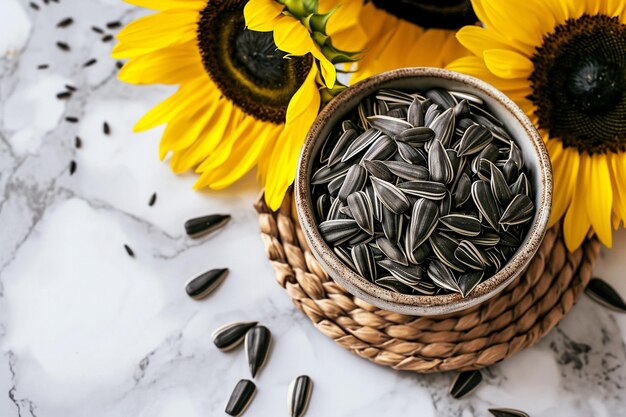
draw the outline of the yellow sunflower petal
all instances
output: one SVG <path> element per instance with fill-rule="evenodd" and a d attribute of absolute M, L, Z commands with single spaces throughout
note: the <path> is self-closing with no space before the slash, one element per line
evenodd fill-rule
<path fill-rule="evenodd" d="M 588 196 L 586 188 L 587 178 L 590 173 L 590 157 L 584 153 L 580 157 L 580 166 L 575 188 L 573 194 L 572 201 L 566 213 L 563 227 L 565 243 L 568 249 L 573 252 L 581 245 L 588 233 L 591 225 L 587 213 L 585 200 Z"/>
<path fill-rule="evenodd" d="M 280 19 L 284 6 L 274 0 L 251 0 L 244 6 L 244 14 L 246 25 L 249 29 L 263 32 L 272 31 Z"/>
<path fill-rule="evenodd" d="M 607 157 L 603 154 L 597 154 L 590 157 L 590 175 L 586 177 L 586 182 L 585 187 L 580 189 L 586 191 L 588 195 L 586 202 L 588 216 L 596 234 L 602 243 L 608 247 L 612 246 L 611 214 L 613 203 L 613 193 L 611 187 L 611 181 Z"/>
<path fill-rule="evenodd" d="M 604 0 L 601 5 L 601 12 L 609 16 L 617 16 L 621 15 L 624 10 L 626 6 L 625 2 L 622 0 Z"/>
<path fill-rule="evenodd" d="M 576 151 L 569 149 L 563 149 L 560 141 L 554 140 L 549 140 L 548 145 L 553 168 L 553 179 L 554 183 L 553 196 L 553 203 L 549 227 L 551 227 L 559 221 L 571 203 L 574 190 L 578 175 L 579 155 Z M 560 148 L 560 150 L 554 150 L 554 148 Z"/>
<path fill-rule="evenodd" d="M 477 56 L 481 56 L 485 50 L 492 49 L 506 49 L 510 47 L 495 33 L 489 31 L 485 28 L 478 26 L 465 26 L 456 33 L 456 36 L 460 43 Z"/>
<path fill-rule="evenodd" d="M 286 17 L 279 20 L 274 27 L 273 35 L 276 46 L 283 51 L 295 55 L 305 55 L 313 49 L 314 49 L 314 44 L 307 29 L 298 21 L 290 17 Z"/>
<path fill-rule="evenodd" d="M 530 76 L 534 68 L 532 61 L 526 57 L 516 52 L 504 49 L 492 49 L 484 51 L 483 56 L 487 67 L 493 74 L 501 78 L 508 79 L 513 79 L 517 78 L 526 79 Z"/>
<path fill-rule="evenodd" d="M 464 73 L 481 79 L 491 84 L 506 93 L 508 91 L 528 88 L 529 84 L 527 79 L 520 78 L 518 79 L 503 79 L 496 76 L 487 68 L 484 61 L 481 57 L 473 56 L 469 56 L 459 58 L 447 65 L 446 68 L 452 70 Z"/>
<path fill-rule="evenodd" d="M 206 0 L 123 0 L 127 3 L 144 8 L 154 10 L 164 10 L 178 8 L 187 8 L 192 9 L 199 10 L 206 6 Z"/>
<path fill-rule="evenodd" d="M 614 154 L 612 158 L 612 170 L 614 177 L 614 189 L 616 190 L 616 194 L 615 198 L 619 198 L 619 214 L 622 220 L 626 222 L 626 153 L 622 153 L 618 154 Z"/>
<path fill-rule="evenodd" d="M 312 55 L 319 60 L 320 65 L 321 69 L 321 73 L 324 80 L 324 84 L 329 88 L 333 88 L 335 84 L 336 80 L 336 69 L 334 65 L 324 56 L 317 46 L 314 46 L 311 51 Z"/>

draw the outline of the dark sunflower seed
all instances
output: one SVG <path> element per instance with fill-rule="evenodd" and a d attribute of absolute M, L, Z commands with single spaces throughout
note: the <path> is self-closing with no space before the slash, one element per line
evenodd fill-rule
<path fill-rule="evenodd" d="M 420 165 L 423 158 L 417 150 L 412 146 L 406 143 L 400 141 L 396 143 L 399 156 L 405 161 L 412 164 Z"/>
<path fill-rule="evenodd" d="M 72 94 L 70 91 L 62 91 L 64 92 L 57 93 L 56 97 L 61 100 L 70 98 Z"/>
<path fill-rule="evenodd" d="M 72 175 L 76 172 L 77 166 L 77 165 L 76 161 L 72 160 L 69 165 L 69 174 Z"/>
<path fill-rule="evenodd" d="M 626 304 L 622 298 L 613 287 L 603 280 L 599 278 L 592 278 L 585 289 L 585 294 L 598 303 L 609 309 L 622 313 L 626 313 Z"/>
<path fill-rule="evenodd" d="M 439 182 L 427 181 L 409 181 L 398 184 L 397 188 L 403 192 L 411 195 L 432 200 L 440 200 L 445 197 L 447 190 L 445 185 Z"/>
<path fill-rule="evenodd" d="M 399 161 L 386 161 L 382 162 L 391 173 L 405 180 L 411 181 L 412 180 L 427 180 L 430 175 L 428 169 L 425 167 L 421 166 Z M 380 178 L 377 174 L 376 176 Z"/>
<path fill-rule="evenodd" d="M 343 204 L 340 200 L 335 198 L 335 199 L 331 198 L 331 203 L 327 213 L 326 220 L 332 220 L 345 219 L 341 211 Z"/>
<path fill-rule="evenodd" d="M 288 391 L 288 409 L 290 417 L 302 417 L 306 413 L 312 392 L 313 383 L 310 377 L 306 375 L 299 376 L 290 383 Z"/>
<path fill-rule="evenodd" d="M 187 235 L 193 238 L 201 237 L 214 231 L 222 227 L 230 221 L 231 217 L 230 215 L 218 214 L 214 214 L 190 219 L 186 221 L 184 226 Z"/>
<path fill-rule="evenodd" d="M 461 294 L 463 298 L 467 297 L 476 287 L 481 281 L 484 275 L 484 271 L 477 271 L 475 272 L 471 272 L 460 275 L 458 279 L 458 286 L 460 290 Z"/>
<path fill-rule="evenodd" d="M 119 21 L 112 21 L 105 24 L 108 29 L 114 29 L 118 28 L 122 26 L 122 23 Z"/>
<path fill-rule="evenodd" d="M 82 141 L 80 137 L 76 136 L 75 139 L 75 146 L 78 150 L 79 149 L 82 147 Z"/>
<path fill-rule="evenodd" d="M 508 184 L 510 184 L 514 183 L 517 179 L 519 175 L 519 168 L 517 164 L 512 159 L 508 159 L 505 164 L 503 168 L 503 173 Z"/>
<path fill-rule="evenodd" d="M 434 119 L 442 112 L 441 107 L 436 104 L 432 103 L 429 98 L 428 101 L 429 104 L 426 107 L 424 118 L 424 125 L 430 127 Z"/>
<path fill-rule="evenodd" d="M 455 258 L 463 264 L 469 268 L 477 270 L 481 270 L 485 269 L 486 265 L 486 261 L 485 254 L 479 249 L 475 246 L 469 241 L 463 239 L 459 244 L 454 253 Z"/>
<path fill-rule="evenodd" d="M 428 126 L 435 132 L 435 139 L 440 141 L 443 146 L 448 146 L 451 138 L 454 132 L 455 121 L 454 116 L 454 109 L 448 109 L 443 112 L 436 117 Z"/>
<path fill-rule="evenodd" d="M 408 266 L 408 262 L 406 256 L 403 252 L 398 246 L 388 239 L 384 237 L 381 237 L 376 240 L 377 247 L 383 252 L 383 254 L 391 260 L 404 266 Z"/>
<path fill-rule="evenodd" d="M 430 175 L 430 180 L 438 183 L 447 184 L 453 181 L 454 175 L 452 164 L 448 155 L 442 144 L 439 140 L 434 140 L 429 148 L 428 159 L 428 168 Z"/>
<path fill-rule="evenodd" d="M 407 120 L 412 126 L 416 127 L 420 127 L 424 126 L 424 121 L 425 107 L 423 103 L 418 99 L 414 97 L 413 101 L 409 107 L 407 113 Z"/>
<path fill-rule="evenodd" d="M 356 270 L 356 267 L 353 262 L 351 257 L 351 253 L 346 249 L 342 247 L 338 246 L 334 246 L 333 250 L 339 259 L 353 270 Z"/>
<path fill-rule="evenodd" d="M 394 137 L 400 134 L 404 131 L 413 127 L 410 123 L 404 120 L 393 117 L 381 115 L 367 117 L 368 121 L 371 126 L 376 129 L 391 137 Z"/>
<path fill-rule="evenodd" d="M 343 202 L 345 202 L 348 196 L 351 194 L 361 190 L 365 184 L 367 177 L 367 172 L 362 166 L 358 165 L 352 165 L 349 169 L 338 193 L 338 198 Z"/>
<path fill-rule="evenodd" d="M 411 263 L 417 265 L 422 264 L 431 254 L 431 250 L 430 245 L 426 241 L 412 252 L 406 252 L 407 260 Z M 405 237 L 404 248 L 408 251 L 409 242 L 411 237 L 407 234 Z"/>
<path fill-rule="evenodd" d="M 528 417 L 530 416 L 526 413 L 522 411 L 508 408 L 501 408 L 495 409 L 496 408 L 487 410 L 495 417 Z"/>
<path fill-rule="evenodd" d="M 490 167 L 491 173 L 491 177 L 490 184 L 492 192 L 496 200 L 500 206 L 505 207 L 511 202 L 513 196 L 505 179 L 501 171 L 492 163 Z"/>
<path fill-rule="evenodd" d="M 73 19 L 71 17 L 67 17 L 58 22 L 56 26 L 59 28 L 64 28 L 69 26 L 73 23 Z"/>
<path fill-rule="evenodd" d="M 213 332 L 211 337 L 214 344 L 220 351 L 228 351 L 236 347 L 243 341 L 246 334 L 250 329 L 257 325 L 256 321 L 252 322 L 240 322 L 230 323 L 220 327 Z"/>
<path fill-rule="evenodd" d="M 397 214 L 403 214 L 410 206 L 409 201 L 400 189 L 391 183 L 381 180 L 375 177 L 370 177 L 376 196 L 382 203 L 386 207 L 391 211 Z"/>
<path fill-rule="evenodd" d="M 125 250 L 130 257 L 135 257 L 134 251 L 126 244 L 124 244 L 124 246 Z"/>
<path fill-rule="evenodd" d="M 461 293 L 461 290 L 453 274 L 448 267 L 438 260 L 434 260 L 430 262 L 427 270 L 429 278 L 436 284 L 440 287 L 448 290 L 454 292 Z"/>
<path fill-rule="evenodd" d="M 472 238 L 472 242 L 476 245 L 483 246 L 494 246 L 499 243 L 501 239 L 499 235 L 495 233 L 489 232 Z"/>
<path fill-rule="evenodd" d="M 500 209 L 491 191 L 489 183 L 482 180 L 480 180 L 473 183 L 471 189 L 472 198 L 477 208 L 491 227 L 496 230 L 499 230 Z"/>
<path fill-rule="evenodd" d="M 447 109 L 455 106 L 456 102 L 449 92 L 447 90 L 440 88 L 434 88 L 425 92 L 424 95 L 428 98 L 434 103 L 438 105 L 444 109 Z"/>
<path fill-rule="evenodd" d="M 103 133 L 106 135 L 110 135 L 111 131 L 111 129 L 107 121 L 103 122 Z"/>
<path fill-rule="evenodd" d="M 480 221 L 473 216 L 462 214 L 449 214 L 440 218 L 439 221 L 449 229 L 454 232 L 460 235 L 472 237 L 477 236 L 481 233 L 482 229 Z"/>
<path fill-rule="evenodd" d="M 517 145 L 512 141 L 510 141 L 509 159 L 514 161 L 519 169 L 523 169 L 524 165 L 524 162 L 523 157 L 521 151 Z"/>
<path fill-rule="evenodd" d="M 443 235 L 432 234 L 429 239 L 430 246 L 438 260 L 450 268 L 458 272 L 464 272 L 466 267 L 455 258 L 454 253 L 458 245 L 453 241 Z"/>
<path fill-rule="evenodd" d="M 403 142 L 413 146 L 423 146 L 427 142 L 433 139 L 436 133 L 431 129 L 426 127 L 420 126 L 422 127 L 416 127 L 410 128 L 402 132 L 398 135 L 394 137 L 395 140 Z"/>
<path fill-rule="evenodd" d="M 38 11 L 39 9 L 40 11 L 40 9 L 39 5 L 35 4 L 37 3 L 31 2 L 29 4 L 31 8 Z"/>
<path fill-rule="evenodd" d="M 351 165 L 348 163 L 338 163 L 332 166 L 324 166 L 314 173 L 311 179 L 311 185 L 317 185 L 327 183 L 331 181 L 337 177 L 343 175 L 347 172 Z"/>
<path fill-rule="evenodd" d="M 515 225 L 524 223 L 532 218 L 534 211 L 534 205 L 531 199 L 526 194 L 521 194 L 515 196 L 505 210 L 500 219 L 500 224 L 505 225 Z"/>
<path fill-rule="evenodd" d="M 422 267 L 414 265 L 408 266 L 401 265 L 390 260 L 383 260 L 378 262 L 378 265 L 385 269 L 401 282 L 406 285 L 411 286 L 426 277 L 426 271 Z"/>
<path fill-rule="evenodd" d="M 185 286 L 186 293 L 192 298 L 196 300 L 200 300 L 206 297 L 216 289 L 225 279 L 228 274 L 228 268 L 222 268 L 220 269 L 213 269 L 203 273 L 191 279 Z"/>
<path fill-rule="evenodd" d="M 347 161 L 364 150 L 374 142 L 382 134 L 379 130 L 373 129 L 368 129 L 360 135 L 350 143 L 341 160 L 343 162 Z"/>
<path fill-rule="evenodd" d="M 245 348 L 247 360 L 252 377 L 254 378 L 266 362 L 270 348 L 271 342 L 271 332 L 267 327 L 258 325 L 248 330 L 245 336 Z"/>
<path fill-rule="evenodd" d="M 373 208 L 372 203 L 366 193 L 361 191 L 349 195 L 347 199 L 348 206 L 354 219 L 355 219 L 360 228 L 369 234 L 374 235 L 374 227 Z"/>
<path fill-rule="evenodd" d="M 449 93 L 458 100 L 466 100 L 477 105 L 482 106 L 484 102 L 481 98 L 471 94 L 462 92 L 454 91 L 450 91 Z"/>
<path fill-rule="evenodd" d="M 446 191 L 445 196 L 440 200 L 439 205 L 439 214 L 440 216 L 444 216 L 449 214 L 452 207 L 452 197 L 450 191 Z"/>
<path fill-rule="evenodd" d="M 530 184 L 527 178 L 525 173 L 521 173 L 516 181 L 511 185 L 510 190 L 513 195 L 518 195 L 522 194 L 526 195 L 530 197 Z"/>
<path fill-rule="evenodd" d="M 453 200 L 454 206 L 458 208 L 467 202 L 471 194 L 471 181 L 469 177 L 466 173 L 462 173 L 454 189 Z"/>
<path fill-rule="evenodd" d="M 482 126 L 471 125 L 464 133 L 459 144 L 458 152 L 459 156 L 465 156 L 480 152 L 493 141 L 493 136 L 490 131 Z"/>
<path fill-rule="evenodd" d="M 87 61 L 83 64 L 83 67 L 88 67 L 93 65 L 98 62 L 96 58 L 93 58 Z"/>
<path fill-rule="evenodd" d="M 382 228 L 385 235 L 390 241 L 397 244 L 400 238 L 400 235 L 403 228 L 404 217 L 400 215 L 394 213 L 385 207 L 383 205 L 382 210 Z"/>
<path fill-rule="evenodd" d="M 56 42 L 57 47 L 63 51 L 69 51 L 70 49 L 70 45 L 65 42 L 60 41 Z"/>
<path fill-rule="evenodd" d="M 349 147 L 355 140 L 359 135 L 357 131 L 353 129 L 349 129 L 342 134 L 333 148 L 328 159 L 327 165 L 331 166 L 340 162 L 346 153 Z"/>
<path fill-rule="evenodd" d="M 104 32 L 104 30 L 96 26 L 92 26 L 91 29 L 94 32 L 99 34 L 103 34 Z"/>
<path fill-rule="evenodd" d="M 449 394 L 455 399 L 459 399 L 464 397 L 468 395 L 476 389 L 482 381 L 482 375 L 480 371 L 476 370 L 471 370 L 458 373 L 454 378 L 450 387 Z"/>
<path fill-rule="evenodd" d="M 324 239 L 329 243 L 337 245 L 349 239 L 356 234 L 357 234 L 360 229 L 356 221 L 349 219 L 339 219 L 337 220 L 327 220 L 319 224 L 319 230 Z"/>
<path fill-rule="evenodd" d="M 76 117 L 70 116 L 66 116 L 68 117 L 65 117 L 65 120 L 70 123 L 76 123 L 80 120 Z"/>
<path fill-rule="evenodd" d="M 382 135 L 372 144 L 363 156 L 361 160 L 385 160 L 389 158 L 396 152 L 397 148 L 395 142 L 386 135 Z"/>
<path fill-rule="evenodd" d="M 106 42 L 105 43 L 110 41 L 113 40 L 113 35 L 108 34 L 104 36 L 101 39 L 102 42 Z"/>
<path fill-rule="evenodd" d="M 393 276 L 388 276 L 379 278 L 375 281 L 377 285 L 397 293 L 404 294 L 411 294 L 413 290 L 412 288 L 406 285 L 399 281 Z"/>
<path fill-rule="evenodd" d="M 376 196 L 372 185 L 368 184 L 365 188 L 365 193 L 367 194 L 368 198 L 372 205 L 374 219 L 381 223 L 382 219 L 382 203 L 378 200 Z"/>
<path fill-rule="evenodd" d="M 245 411 L 254 397 L 256 390 L 255 384 L 249 380 L 243 379 L 238 382 L 233 391 L 225 408 L 225 413 L 231 416 L 236 417 L 241 416 Z"/>
<path fill-rule="evenodd" d="M 407 252 L 412 252 L 425 242 L 431 235 L 437 226 L 439 215 L 439 210 L 437 205 L 431 201 L 424 198 L 422 198 L 417 201 L 413 207 L 409 226 L 408 235 L 410 238 Z"/>
<path fill-rule="evenodd" d="M 453 108 L 455 119 L 456 120 L 460 119 L 469 115 L 470 111 L 470 107 L 465 99 L 457 103 Z"/>
<path fill-rule="evenodd" d="M 344 133 L 349 130 L 351 129 L 357 131 L 357 132 L 361 129 L 351 120 L 346 120 L 342 122 L 341 127 L 342 125 L 342 130 Z"/>
<path fill-rule="evenodd" d="M 376 160 L 363 160 L 362 163 L 363 166 L 371 175 L 388 182 L 392 182 L 394 180 L 394 176 L 390 170 L 384 162 Z"/>
<path fill-rule="evenodd" d="M 353 262 L 356 267 L 358 273 L 365 278 L 372 281 L 376 279 L 376 266 L 373 254 L 369 246 L 363 243 L 361 243 L 354 246 L 351 251 L 351 255 Z"/>
<path fill-rule="evenodd" d="M 346 176 L 342 175 L 335 178 L 331 181 L 328 183 L 327 187 L 329 194 L 333 197 L 337 197 L 341 188 L 344 183 Z"/>
<path fill-rule="evenodd" d="M 41 70 L 49 68 L 49 65 L 47 64 L 41 64 L 37 66 L 37 69 Z"/>

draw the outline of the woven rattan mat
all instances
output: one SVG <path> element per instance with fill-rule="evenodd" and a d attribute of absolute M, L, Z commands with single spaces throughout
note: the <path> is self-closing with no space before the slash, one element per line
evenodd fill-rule
<path fill-rule="evenodd" d="M 476 369 L 494 364 L 534 344 L 557 324 L 578 300 L 590 278 L 601 245 L 594 239 L 587 240 L 574 254 L 567 251 L 558 225 L 549 230 L 541 247 L 525 273 L 499 295 L 472 309 L 443 317 L 420 317 L 404 315 L 382 310 L 354 297 L 328 277 L 309 250 L 305 242 L 289 195 L 278 212 L 270 212 L 261 197 L 255 207 L 259 214 L 261 235 L 267 255 L 275 271 L 276 280 L 286 291 L 298 309 L 304 312 L 318 330 L 348 350 L 375 363 L 397 369 L 424 373 Z"/>

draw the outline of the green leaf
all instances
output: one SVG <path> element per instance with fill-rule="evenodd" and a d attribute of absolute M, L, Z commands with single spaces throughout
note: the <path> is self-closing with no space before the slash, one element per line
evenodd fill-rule
<path fill-rule="evenodd" d="M 287 8 L 290 13 L 299 19 L 303 19 L 309 15 L 317 12 L 318 6 L 318 0 L 284 0 L 283 3 Z"/>
<path fill-rule="evenodd" d="M 310 16 L 309 23 L 310 27 L 313 32 L 318 32 L 324 35 L 327 35 L 326 31 L 326 27 L 329 20 L 332 15 L 336 9 L 336 8 L 324 14 L 314 14 Z"/>

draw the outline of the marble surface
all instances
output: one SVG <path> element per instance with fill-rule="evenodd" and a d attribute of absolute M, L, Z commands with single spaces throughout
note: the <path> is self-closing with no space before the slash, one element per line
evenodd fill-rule
<path fill-rule="evenodd" d="M 252 206 L 259 190 L 253 174 L 228 191 L 217 193 L 192 192 L 193 176 L 175 176 L 157 159 L 158 130 L 139 135 L 130 133 L 133 122 L 172 89 L 161 87 L 134 87 L 117 82 L 115 63 L 107 57 L 113 43 L 104 43 L 88 28 L 118 19 L 126 23 L 143 12 L 116 0 L 64 0 L 32 10 L 26 0 L 0 0 L 0 303 L 0 417 L 27 417 L 179 417 L 220 416 L 235 381 L 249 375 L 242 350 L 224 354 L 212 346 L 209 333 L 221 324 L 236 320 L 259 320 L 271 329 L 275 337 L 269 362 L 256 381 L 259 392 L 245 416 L 286 416 L 286 391 L 289 380 L 304 372 L 316 382 L 308 417 L 395 416 L 486 416 L 489 406 L 520 408 L 535 417 L 602 417 L 626 415 L 625 316 L 614 314 L 583 298 L 566 319 L 538 345 L 486 371 L 484 384 L 470 398 L 456 402 L 447 395 L 451 375 L 421 376 L 384 369 L 353 356 L 316 331 L 275 283 L 258 235 L 257 218 Z M 212 267 L 230 267 L 231 275 L 209 299 L 199 302 L 187 298 L 182 287 L 187 278 Z M 615 249 L 603 253 L 597 271 L 626 295 L 625 261 L 626 231 L 616 233 Z M 233 221 L 217 235 L 192 241 L 183 234 L 183 221 L 193 216 L 218 212 L 232 213 Z M 70 101 L 61 101 L 54 97 L 67 83 L 79 88 Z M 65 29 L 55 29 L 57 21 L 72 15 L 76 23 Z M 69 43 L 72 51 L 64 53 L 54 45 L 57 40 Z M 81 68 L 90 57 L 99 59 L 96 66 Z M 103 135 L 103 121 L 110 123 L 112 135 Z M 66 123 L 65 116 L 79 116 L 79 124 Z M 127 256 L 123 244 L 133 247 L 136 258 Z M 78 166 L 71 177 L 67 168 L 72 159 Z M 82 137 L 82 149 L 74 148 L 74 136 Z M 147 206 L 153 191 L 158 195 L 155 206 Z M 51 67 L 38 71 L 37 65 L 46 63 Z"/>

